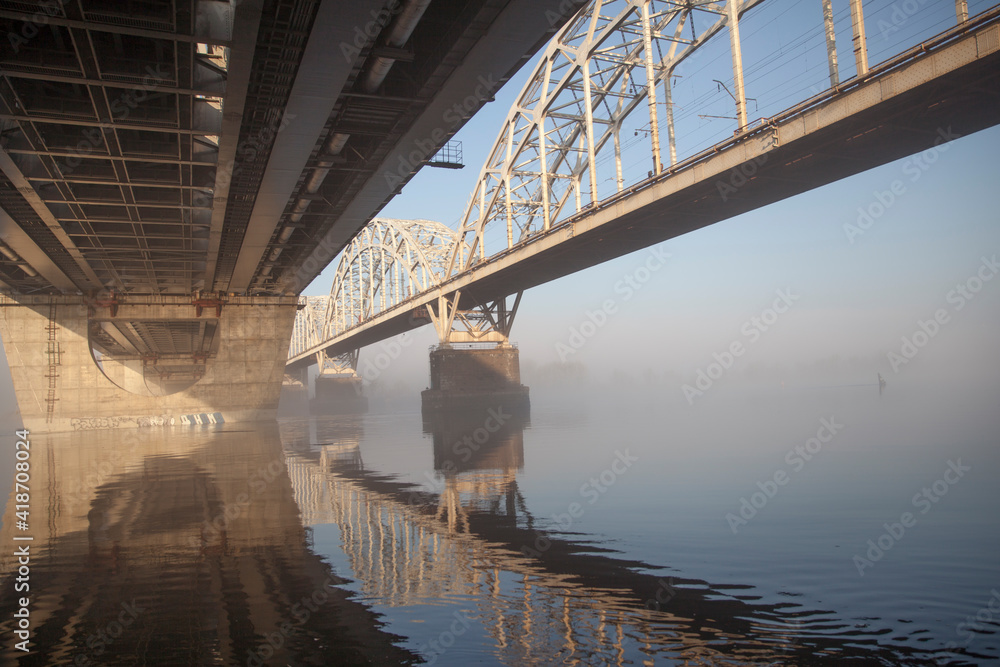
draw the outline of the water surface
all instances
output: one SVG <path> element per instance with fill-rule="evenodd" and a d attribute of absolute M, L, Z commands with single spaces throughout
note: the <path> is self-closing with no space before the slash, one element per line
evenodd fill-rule
<path fill-rule="evenodd" d="M 1000 552 L 996 388 L 889 386 L 884 394 L 864 385 L 717 389 L 691 407 L 669 386 L 534 390 L 531 415 L 511 415 L 499 404 L 482 413 L 425 421 L 416 409 L 354 416 L 283 419 L 279 423 L 41 436 L 33 439 L 31 604 L 34 653 L 23 657 L 8 640 L 1 650 L 8 664 L 256 664 L 621 665 L 991 664 L 1000 659 Z M 5 637 L 12 637 L 14 562 L 5 548 L 0 616 Z M 8 510 L 2 540 L 9 545 L 15 532 Z"/>

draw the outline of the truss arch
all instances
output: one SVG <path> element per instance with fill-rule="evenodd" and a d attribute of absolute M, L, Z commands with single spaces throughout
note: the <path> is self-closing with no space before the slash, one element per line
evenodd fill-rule
<path fill-rule="evenodd" d="M 449 274 L 467 270 L 472 263 L 508 249 L 599 201 L 598 182 L 609 174 L 599 175 L 598 153 L 612 145 L 614 153 L 612 180 L 618 192 L 624 189 L 620 135 L 624 122 L 634 113 L 648 113 L 653 174 L 663 170 L 656 96 L 662 94 L 666 103 L 666 130 L 670 164 L 677 162 L 672 122 L 670 79 L 674 69 L 704 43 L 730 25 L 739 130 L 746 126 L 737 17 L 764 0 L 696 1 L 681 3 L 664 0 L 592 0 L 553 38 L 510 111 L 488 157 L 460 224 L 459 233 L 470 252 L 464 261 L 456 255 L 449 263 Z"/>
<path fill-rule="evenodd" d="M 306 297 L 302 300 L 293 335 L 290 357 L 337 336 L 370 318 L 438 285 L 445 277 L 449 260 L 456 253 L 464 259 L 468 253 L 466 247 L 456 250 L 459 234 L 455 231 L 435 221 L 375 218 L 344 249 L 340 256 L 329 296 L 323 297 Z M 318 352 L 318 362 L 321 369 L 330 367 L 332 361 Z M 356 365 L 356 352 L 352 358 Z"/>

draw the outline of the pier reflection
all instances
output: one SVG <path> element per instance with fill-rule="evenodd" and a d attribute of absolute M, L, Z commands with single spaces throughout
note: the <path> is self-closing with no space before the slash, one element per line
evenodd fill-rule
<path fill-rule="evenodd" d="M 481 410 L 449 415 L 423 414 L 423 431 L 432 436 L 434 470 L 444 480 L 438 503 L 437 519 L 444 519 L 452 530 L 461 521 L 465 532 L 469 531 L 469 512 L 486 512 L 500 520 L 516 523 L 519 501 L 523 508 L 523 500 L 517 488 L 517 472 L 524 468 L 524 429 L 528 424 L 528 418 L 523 411 L 507 413 L 501 408 L 485 408 Z"/>
<path fill-rule="evenodd" d="M 365 468 L 358 422 L 335 421 L 325 424 L 321 445 L 310 444 L 306 422 L 282 422 L 282 439 L 290 454 L 288 466 L 295 496 L 307 525 L 336 524 L 352 577 L 366 600 L 390 607 L 474 606 L 470 619 L 480 625 L 492 646 L 478 649 L 506 665 L 579 664 L 650 664 L 661 659 L 692 664 L 813 664 L 850 655 L 880 656 L 882 647 L 863 640 L 848 649 L 850 628 L 828 613 L 804 610 L 793 605 L 762 605 L 738 588 L 713 586 L 703 581 L 652 574 L 653 565 L 617 558 L 610 550 L 541 529 L 543 523 L 532 516 L 517 485 L 517 473 L 525 466 L 524 421 L 513 419 L 485 436 L 485 414 L 425 422 L 424 429 L 433 436 L 433 484 L 414 486 Z"/>
<path fill-rule="evenodd" d="M 308 546 L 286 469 L 275 421 L 238 430 L 216 427 L 67 433 L 32 437 L 32 505 L 28 532 L 16 532 L 30 536 L 31 654 L 23 654 L 7 641 L 0 654 L 6 665 L 196 665 L 329 664 L 329 656 L 337 655 L 337 664 L 412 663 L 415 656 L 393 645 L 400 639 L 381 631 L 378 617 L 336 585 L 341 581 Z M 0 559 L 4 594 L 0 604 L 3 635 L 12 638 L 13 592 L 18 563 L 7 548 Z M 13 544 L 14 527 L 8 522 L 3 529 L 4 544 Z"/>

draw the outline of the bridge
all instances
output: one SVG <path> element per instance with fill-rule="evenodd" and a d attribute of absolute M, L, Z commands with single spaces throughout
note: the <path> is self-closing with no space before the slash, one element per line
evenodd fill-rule
<path fill-rule="evenodd" d="M 23 421 L 36 430 L 65 430 L 93 424 L 135 425 L 204 414 L 235 420 L 266 418 L 274 413 L 297 295 L 420 168 L 435 163 L 438 150 L 577 10 L 573 0 L 188 0 L 129 3 L 53 2 L 5 3 L 0 12 L 5 39 L 0 64 L 0 327 Z"/>
<path fill-rule="evenodd" d="M 483 377 L 495 392 L 519 383 L 516 350 L 509 347 L 510 331 L 523 290 L 1000 123 L 1000 10 L 995 6 L 970 19 L 964 2 L 956 3 L 955 26 L 869 67 L 862 2 L 850 2 L 855 60 L 853 77 L 841 77 L 830 2 L 817 3 L 816 16 L 826 35 L 829 87 L 768 116 L 748 116 L 739 27 L 740 16 L 763 3 L 752 0 L 686 6 L 651 2 L 593 2 L 570 21 L 548 46 L 506 117 L 456 231 L 435 222 L 376 219 L 342 253 L 329 297 L 309 297 L 297 318 L 286 367 L 293 376 L 312 363 L 333 376 L 350 376 L 357 368 L 358 348 L 418 326 L 434 323 L 442 348 L 431 353 L 431 389 L 463 396 L 484 390 Z M 728 33 L 732 69 L 733 135 L 679 160 L 674 115 L 673 81 L 685 59 Z M 623 136 L 648 136 L 642 150 L 650 169 L 645 177 L 629 185 L 623 174 Z M 482 343 L 494 357 L 483 362 L 483 350 L 449 350 L 459 343 Z M 499 368 L 494 358 L 500 353 L 509 362 Z"/>
<path fill-rule="evenodd" d="M 3 63 L 0 219 L 4 256 L 1 328 L 23 419 L 39 430 L 260 418 L 273 414 L 281 379 L 315 363 L 337 373 L 353 368 L 359 347 L 431 322 L 443 346 L 432 353 L 432 404 L 473 391 L 506 391 L 526 399 L 509 336 L 523 290 L 997 124 L 1000 11 L 995 5 L 970 17 L 966 1 L 956 1 L 951 28 L 870 66 L 864 2 L 852 0 L 835 13 L 832 0 L 817 0 L 814 30 L 824 38 L 829 84 L 800 99 L 760 108 L 748 93 L 744 73 L 768 68 L 769 62 L 744 62 L 740 23 L 765 0 L 676 3 L 653 0 L 594 0 L 578 10 L 571 2 L 312 2 L 300 0 L 268 5 L 193 0 L 176 11 L 150 4 L 146 17 L 111 9 L 54 6 L 38 14 L 0 9 L 16 45 Z M 555 34 L 507 116 L 456 230 L 431 222 L 374 219 L 378 212 L 522 63 Z M 731 65 L 729 76 L 703 81 L 732 99 L 731 136 L 685 152 L 673 88 L 691 57 L 720 47 Z M 299 292 L 340 252 L 341 259 L 329 300 L 298 303 Z M 847 68 L 838 61 L 836 26 L 849 16 L 854 64 Z M 622 161 L 635 148 L 641 136 L 646 167 L 637 176 Z"/>

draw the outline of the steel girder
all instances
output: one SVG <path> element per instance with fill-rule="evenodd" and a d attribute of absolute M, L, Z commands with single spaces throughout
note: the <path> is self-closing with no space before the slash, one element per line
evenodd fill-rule
<path fill-rule="evenodd" d="M 212 182 L 220 157 L 218 142 L 223 124 L 222 101 L 231 102 L 233 59 L 252 55 L 256 26 L 244 37 L 234 36 L 234 7 L 209 0 L 186 0 L 182 2 L 126 6 L 50 3 L 29 11 L 24 4 L 0 11 L 0 20 L 8 29 L 11 47 L 0 59 L 0 191 L 0 205 L 12 220 L 2 222 L 7 251 L 38 269 L 38 278 L 11 285 L 22 291 L 49 290 L 95 292 L 106 289 L 122 293 L 188 293 L 200 287 L 209 237 L 208 203 L 212 200 Z"/>

